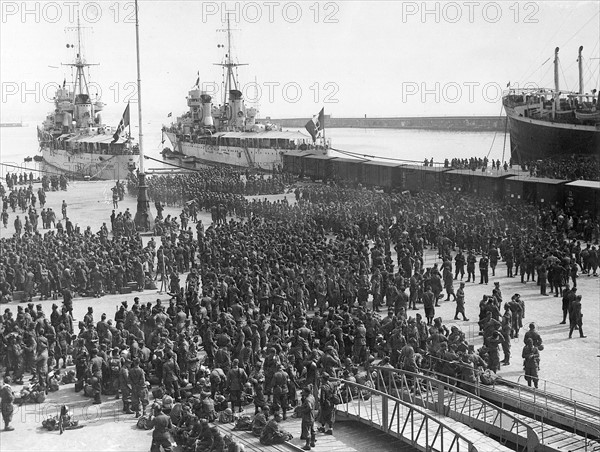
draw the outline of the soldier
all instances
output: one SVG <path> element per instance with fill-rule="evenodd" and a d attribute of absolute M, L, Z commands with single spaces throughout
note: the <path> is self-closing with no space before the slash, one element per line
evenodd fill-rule
<path fill-rule="evenodd" d="M 479 262 L 480 278 L 480 283 L 478 284 L 488 284 L 489 262 L 487 256 L 484 252 Z"/>
<path fill-rule="evenodd" d="M 122 365 L 120 366 L 118 378 L 118 387 L 121 393 L 123 402 L 123 414 L 134 414 L 134 411 L 131 410 L 131 400 L 132 386 L 129 374 L 131 365 L 131 360 L 126 357 L 123 361 Z M 119 397 L 118 391 L 116 399 Z"/>
<path fill-rule="evenodd" d="M 248 378 L 248 377 L 244 369 L 239 367 L 239 359 L 233 359 L 232 366 L 227 375 L 230 392 L 231 404 L 232 412 L 235 412 L 235 408 L 236 402 L 239 406 L 239 412 L 242 412 L 242 390 Z"/>
<path fill-rule="evenodd" d="M 427 286 L 426 291 L 423 295 L 423 301 L 425 313 L 427 320 L 427 325 L 432 325 L 433 319 L 435 316 L 435 307 L 434 300 L 435 296 L 432 291 L 430 286 Z"/>
<path fill-rule="evenodd" d="M 13 413 L 14 409 L 13 404 L 15 397 L 11 387 L 11 376 L 5 375 L 3 380 L 4 384 L 0 390 L 0 409 L 5 427 L 3 431 L 13 431 L 14 427 L 10 426 L 10 422 L 12 421 Z"/>
<path fill-rule="evenodd" d="M 321 427 L 317 430 L 328 435 L 333 435 L 333 423 L 334 425 L 333 415 L 335 408 L 333 401 L 333 396 L 334 388 L 330 381 L 330 375 L 326 372 L 321 373 L 321 383 L 319 399 L 320 413 L 320 419 Z"/>
<path fill-rule="evenodd" d="M 504 355 L 504 358 L 501 364 L 506 365 L 510 365 L 510 348 L 511 346 L 510 341 L 512 330 L 512 312 L 508 304 L 504 304 L 504 314 L 501 321 L 502 323 L 501 330 L 503 338 L 502 347 Z"/>
<path fill-rule="evenodd" d="M 538 388 L 539 357 L 539 353 L 538 349 L 534 344 L 532 338 L 525 338 L 525 345 L 522 352 L 522 356 L 524 360 L 523 367 L 524 365 L 525 378 L 529 387 L 533 383 L 536 389 Z"/>
<path fill-rule="evenodd" d="M 471 278 L 472 278 L 472 282 L 475 282 L 475 264 L 477 261 L 475 254 L 474 255 L 475 250 L 471 250 L 468 255 L 467 258 L 467 274 L 468 278 L 467 282 L 471 282 Z"/>
<path fill-rule="evenodd" d="M 132 400 L 132 407 L 135 412 L 135 417 L 138 418 L 142 415 L 145 415 L 145 410 L 148 403 L 148 390 L 146 384 L 146 378 L 144 370 L 140 366 L 140 362 L 139 358 L 135 358 L 133 362 L 133 368 L 130 369 L 129 376 L 131 384 Z M 140 413 L 140 404 L 142 405 L 141 415 Z"/>
<path fill-rule="evenodd" d="M 148 425 L 154 429 L 152 437 L 151 452 L 160 452 L 161 445 L 164 451 L 165 452 L 172 452 L 172 440 L 170 431 L 173 427 L 170 417 L 163 413 L 160 406 L 157 404 L 153 404 L 153 412 L 154 416 L 150 421 Z"/>
<path fill-rule="evenodd" d="M 465 283 L 461 281 L 459 289 L 457 290 L 456 297 L 455 302 L 456 300 L 456 308 L 455 313 L 454 320 L 459 320 L 459 314 L 461 314 L 463 318 L 463 321 L 469 321 L 465 314 L 465 295 L 464 291 Z"/>
<path fill-rule="evenodd" d="M 457 254 L 454 259 L 455 263 L 456 266 L 454 280 L 455 278 L 455 281 L 460 273 L 461 279 L 463 281 L 465 270 L 464 266 L 465 268 L 466 259 L 460 248 Z"/>
<path fill-rule="evenodd" d="M 571 304 L 569 308 L 569 316 L 570 324 L 569 339 L 572 338 L 572 334 L 575 328 L 578 328 L 581 338 L 587 337 L 583 334 L 582 325 L 582 318 L 581 305 L 582 295 L 577 295 L 575 299 Z"/>
<path fill-rule="evenodd" d="M 305 439 L 306 443 L 302 450 L 311 450 L 312 447 L 315 447 L 315 431 L 314 426 L 315 418 L 314 414 L 315 404 L 315 399 L 312 393 L 312 387 L 308 386 L 302 389 L 302 404 L 297 410 L 302 419 L 301 428 L 301 434 L 300 439 Z"/>
<path fill-rule="evenodd" d="M 286 371 L 284 371 L 282 365 L 278 363 L 277 367 L 277 371 L 273 375 L 271 387 L 273 388 L 273 403 L 278 405 L 282 412 L 283 420 L 287 420 L 288 398 L 288 387 L 289 377 Z"/>
<path fill-rule="evenodd" d="M 91 353 L 91 358 L 89 364 L 89 373 L 91 376 L 91 382 L 93 391 L 94 399 L 94 404 L 101 404 L 101 399 L 102 379 L 103 375 L 102 370 L 104 362 L 102 358 L 98 354 L 98 348 L 92 348 Z"/>
<path fill-rule="evenodd" d="M 111 389 L 115 392 L 115 399 L 119 399 L 120 381 L 120 373 L 122 365 L 121 359 L 119 356 L 119 348 L 114 348 L 112 351 L 112 356 L 108 360 L 108 366 L 110 374 L 110 385 Z"/>

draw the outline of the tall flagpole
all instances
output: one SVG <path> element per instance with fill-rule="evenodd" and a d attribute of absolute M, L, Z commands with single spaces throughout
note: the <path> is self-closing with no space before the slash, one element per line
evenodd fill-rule
<path fill-rule="evenodd" d="M 138 231 L 147 232 L 152 230 L 153 218 L 150 209 L 149 201 L 147 195 L 147 187 L 145 181 L 143 139 L 142 103 L 141 82 L 140 57 L 139 34 L 138 7 L 138 2 L 135 0 L 135 19 L 136 41 L 137 80 L 138 110 L 139 132 L 139 164 L 138 185 L 137 208 L 134 221 Z"/>

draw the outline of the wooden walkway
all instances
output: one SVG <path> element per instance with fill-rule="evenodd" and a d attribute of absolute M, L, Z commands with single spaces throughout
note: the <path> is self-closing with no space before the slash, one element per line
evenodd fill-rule
<path fill-rule="evenodd" d="M 305 444 L 305 441 L 300 439 L 301 429 L 301 419 L 288 416 L 287 420 L 280 423 L 282 427 L 294 436 L 288 443 L 272 446 L 265 446 L 260 443 L 259 438 L 255 437 L 251 432 L 233 430 L 234 423 L 223 424 L 216 422 L 215 425 L 226 435 L 230 435 L 244 445 L 246 452 L 263 451 L 285 452 L 294 451 L 300 451 Z M 314 451 L 341 452 L 362 452 L 335 438 L 335 435 L 325 435 L 317 432 L 316 437 L 317 441 Z"/>

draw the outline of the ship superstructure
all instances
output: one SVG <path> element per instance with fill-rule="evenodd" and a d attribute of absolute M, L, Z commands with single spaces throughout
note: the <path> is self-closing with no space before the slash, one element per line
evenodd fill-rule
<path fill-rule="evenodd" d="M 554 88 L 510 89 L 503 98 L 503 104 L 508 117 L 510 131 L 511 153 L 513 161 L 521 163 L 572 154 L 597 154 L 600 149 L 600 108 L 598 91 L 594 88 L 589 93 L 584 92 L 582 55 L 583 47 L 579 48 L 578 62 L 579 66 L 579 88 L 578 93 L 560 90 L 559 69 L 559 48 L 556 47 L 554 57 Z"/>

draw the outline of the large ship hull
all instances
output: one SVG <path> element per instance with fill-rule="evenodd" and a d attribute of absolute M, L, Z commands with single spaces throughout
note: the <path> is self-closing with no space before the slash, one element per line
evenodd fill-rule
<path fill-rule="evenodd" d="M 600 147 L 600 128 L 592 126 L 556 123 L 523 117 L 517 117 L 509 115 L 510 140 L 511 144 L 511 154 L 514 161 L 525 162 L 563 155 L 580 154 L 597 154 Z"/>
<path fill-rule="evenodd" d="M 118 155 L 102 154 L 79 152 L 81 153 L 72 153 L 62 149 L 56 149 L 42 148 L 43 163 L 47 165 L 49 171 L 55 171 L 79 179 L 118 180 L 123 180 L 127 178 L 130 169 L 136 168 L 139 162 L 139 156 L 132 154 L 122 154 Z"/>
<path fill-rule="evenodd" d="M 193 157 L 198 161 L 210 164 L 215 164 L 245 168 L 255 168 L 270 171 L 279 168 L 283 165 L 283 155 L 286 150 L 274 148 L 260 148 L 214 145 L 189 142 L 178 140 L 175 134 L 171 132 L 165 132 L 172 144 L 175 150 L 187 157 Z"/>

